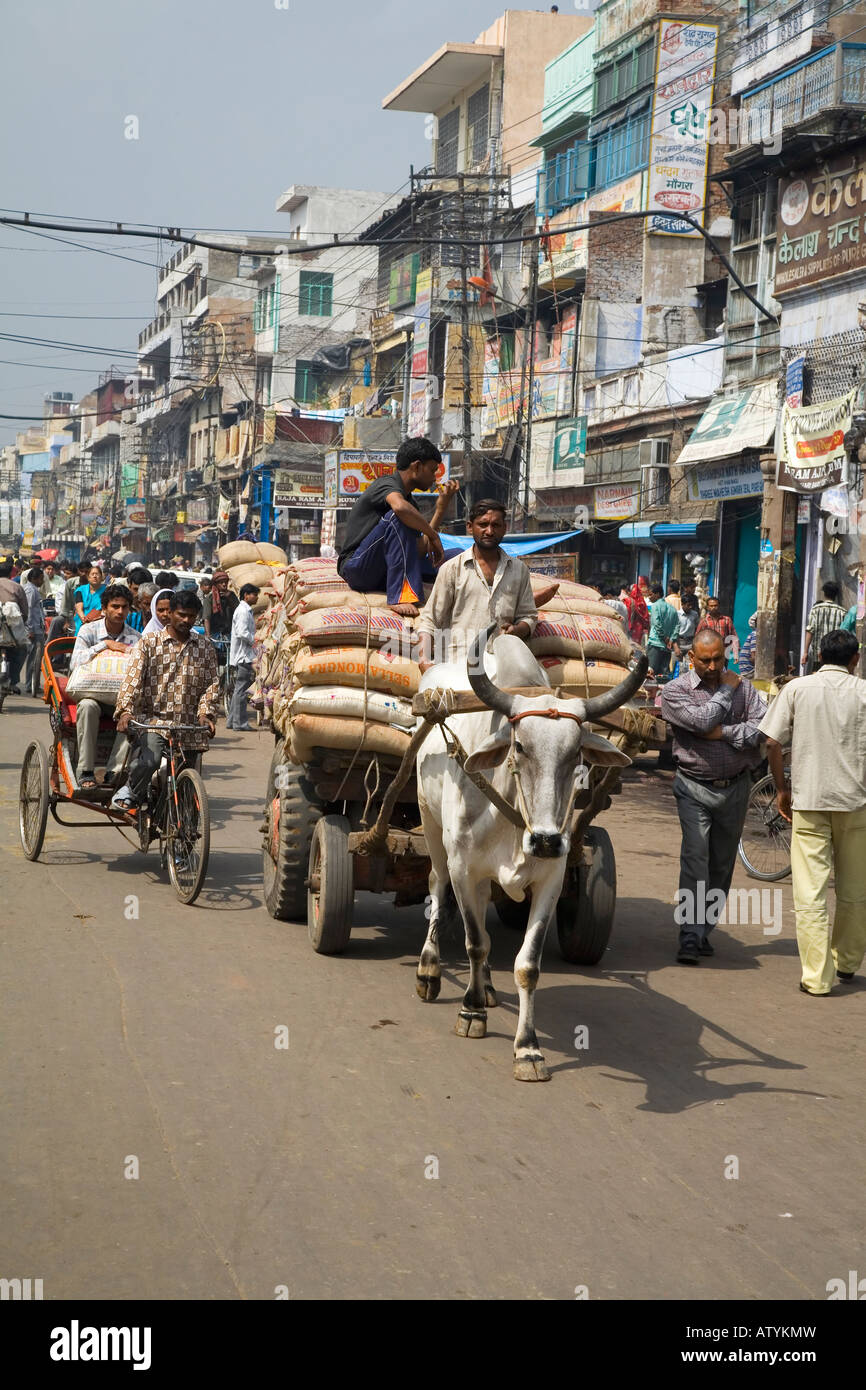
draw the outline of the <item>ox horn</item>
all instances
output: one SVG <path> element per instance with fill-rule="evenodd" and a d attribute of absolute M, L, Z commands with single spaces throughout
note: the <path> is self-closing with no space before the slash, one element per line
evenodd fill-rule
<path fill-rule="evenodd" d="M 581 702 L 584 706 L 585 712 L 583 718 L 587 723 L 610 713 L 631 699 L 644 681 L 649 665 L 646 653 L 641 653 L 624 681 L 600 695 Z"/>
<path fill-rule="evenodd" d="M 514 708 L 514 698 L 501 690 L 488 678 L 483 668 L 483 653 L 490 638 L 498 629 L 499 625 L 495 622 L 485 630 L 478 632 L 467 657 L 467 673 L 471 688 L 477 697 L 483 701 L 489 708 L 510 717 Z"/>

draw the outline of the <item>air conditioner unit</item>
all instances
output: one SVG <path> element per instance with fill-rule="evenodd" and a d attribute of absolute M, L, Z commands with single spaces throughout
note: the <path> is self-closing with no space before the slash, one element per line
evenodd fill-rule
<path fill-rule="evenodd" d="M 670 478 L 669 474 L 670 456 L 670 443 L 668 439 L 646 438 L 639 443 L 639 460 L 641 472 L 641 494 L 643 507 L 665 506 L 670 501 Z"/>

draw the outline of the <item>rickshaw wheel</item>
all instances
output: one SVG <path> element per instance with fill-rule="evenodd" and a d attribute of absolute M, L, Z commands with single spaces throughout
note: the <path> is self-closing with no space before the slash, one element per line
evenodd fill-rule
<path fill-rule="evenodd" d="M 26 858 L 32 861 L 38 859 L 43 845 L 49 809 L 50 794 L 48 758 L 45 747 L 36 739 L 27 747 L 22 765 L 19 792 L 19 831 L 22 848 Z"/>

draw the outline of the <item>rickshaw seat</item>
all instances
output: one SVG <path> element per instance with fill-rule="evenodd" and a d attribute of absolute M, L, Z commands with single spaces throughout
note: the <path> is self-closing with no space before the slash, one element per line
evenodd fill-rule
<path fill-rule="evenodd" d="M 61 717 L 64 724 L 74 727 L 77 721 L 77 704 L 66 699 L 66 689 L 69 677 L 65 675 L 56 673 L 54 677 L 61 699 Z M 115 721 L 111 716 L 101 715 L 99 723 L 99 732 L 115 732 Z"/>

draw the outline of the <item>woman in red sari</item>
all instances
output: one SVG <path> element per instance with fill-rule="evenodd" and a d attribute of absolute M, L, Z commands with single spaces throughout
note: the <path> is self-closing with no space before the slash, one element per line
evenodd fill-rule
<path fill-rule="evenodd" d="M 624 587 L 620 598 L 625 602 L 628 612 L 628 634 L 632 641 L 641 644 L 650 627 L 650 619 L 645 594 L 648 590 L 648 586 L 645 576 L 640 576 L 634 586 L 627 592 Z"/>

